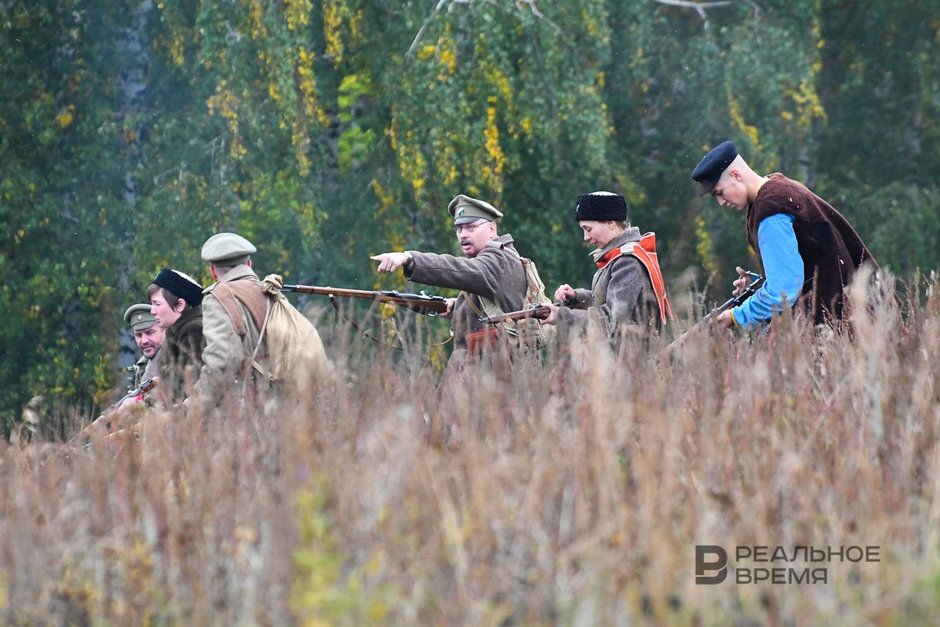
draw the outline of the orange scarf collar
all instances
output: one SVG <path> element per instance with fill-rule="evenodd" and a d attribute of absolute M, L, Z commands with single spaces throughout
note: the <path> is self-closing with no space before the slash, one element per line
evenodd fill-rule
<path fill-rule="evenodd" d="M 596 264 L 599 269 L 602 269 L 621 254 L 621 247 L 615 247 L 607 252 L 601 257 L 595 261 Z"/>

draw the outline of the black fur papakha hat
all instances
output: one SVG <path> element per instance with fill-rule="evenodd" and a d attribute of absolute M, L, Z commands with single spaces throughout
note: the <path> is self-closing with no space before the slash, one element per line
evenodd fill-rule
<path fill-rule="evenodd" d="M 604 191 L 597 191 L 579 196 L 575 214 L 576 221 L 588 220 L 595 221 L 610 221 L 627 222 L 627 204 L 622 195 Z"/>
<path fill-rule="evenodd" d="M 166 290 L 176 296 L 186 301 L 189 305 L 194 306 L 200 305 L 203 297 L 203 287 L 196 281 L 184 273 L 167 268 L 161 270 L 153 280 L 154 284 Z"/>

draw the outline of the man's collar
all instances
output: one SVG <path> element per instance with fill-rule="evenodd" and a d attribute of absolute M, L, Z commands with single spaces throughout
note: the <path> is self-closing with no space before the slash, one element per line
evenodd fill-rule
<path fill-rule="evenodd" d="M 510 234 L 506 233 L 506 234 L 501 235 L 487 241 L 485 245 L 487 247 L 502 248 L 508 245 L 513 244 L 513 239 Z"/>

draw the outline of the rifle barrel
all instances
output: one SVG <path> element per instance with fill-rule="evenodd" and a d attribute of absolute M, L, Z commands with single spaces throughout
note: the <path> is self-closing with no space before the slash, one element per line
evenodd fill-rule
<path fill-rule="evenodd" d="M 372 300 L 402 306 L 417 312 L 444 313 L 447 309 L 447 301 L 443 297 L 424 294 L 404 293 L 393 290 L 363 290 L 348 288 L 337 288 L 326 286 L 315 286 L 286 284 L 281 287 L 281 291 L 314 294 L 336 297 L 355 298 Z"/>
<path fill-rule="evenodd" d="M 703 318 L 701 322 L 709 320 L 713 317 L 722 313 L 728 309 L 739 306 L 751 296 L 756 293 L 765 282 L 764 276 L 752 272 L 748 273 L 755 278 L 752 280 L 739 295 L 730 298 L 720 305 L 712 310 Z"/>
<path fill-rule="evenodd" d="M 740 305 L 752 295 L 756 293 L 765 282 L 765 277 L 759 274 L 752 272 L 747 273 L 754 278 L 739 295 L 730 298 L 720 305 L 711 310 L 700 320 L 674 340 L 665 348 L 667 352 L 674 349 L 682 343 L 693 331 L 702 327 L 714 317 L 729 309 Z"/>
<path fill-rule="evenodd" d="M 380 293 L 376 291 L 345 288 L 341 288 L 301 285 L 294 285 L 284 284 L 281 289 L 282 291 L 324 295 L 330 295 L 344 297 L 376 299 Z"/>

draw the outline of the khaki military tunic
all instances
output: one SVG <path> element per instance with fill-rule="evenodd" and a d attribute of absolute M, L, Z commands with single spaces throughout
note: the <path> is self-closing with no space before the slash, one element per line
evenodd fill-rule
<path fill-rule="evenodd" d="M 477 311 L 483 311 L 484 307 L 480 297 L 490 300 L 505 312 L 518 310 L 522 308 L 527 286 L 525 271 L 513 245 L 512 235 L 505 234 L 488 242 L 482 251 L 472 258 L 441 254 L 411 251 L 414 261 L 406 276 L 416 282 L 434 286 L 457 289 L 470 294 Z M 452 320 L 455 348 L 450 361 L 466 359 L 467 346 L 466 334 L 484 327 L 478 320 L 480 316 L 466 301 L 465 295 L 461 294 L 455 304 Z"/>
<path fill-rule="evenodd" d="M 158 364 L 159 354 L 159 350 L 151 360 L 142 355 L 135 364 L 134 378 L 133 385 L 135 389 L 140 387 L 141 383 L 149 379 L 159 378 L 159 368 Z"/>
<path fill-rule="evenodd" d="M 263 345 L 257 353 L 261 327 L 264 321 L 266 297 L 263 293 L 260 280 L 248 265 L 243 264 L 231 269 L 216 283 L 205 290 L 202 304 L 203 312 L 203 328 L 206 344 L 202 357 L 203 363 L 196 389 L 196 396 L 210 407 L 218 404 L 226 397 L 240 401 L 245 393 L 253 393 L 256 379 L 252 373 L 251 364 L 253 354 L 259 361 L 264 359 Z"/>

